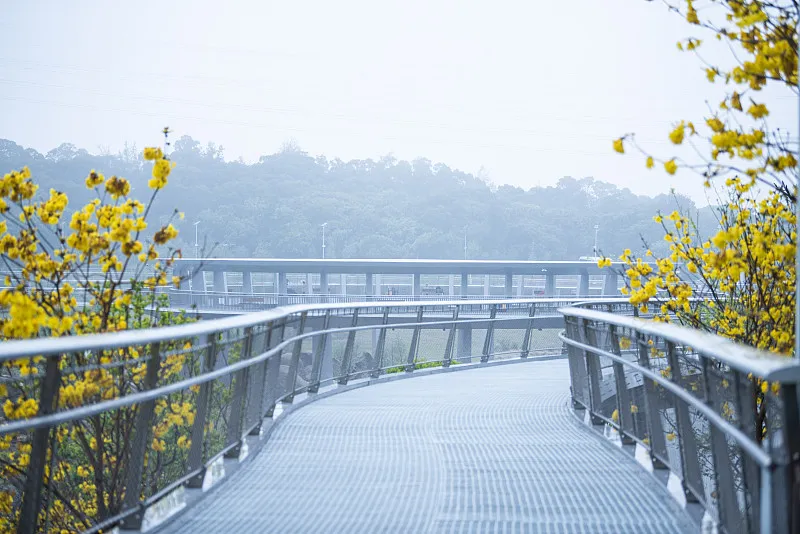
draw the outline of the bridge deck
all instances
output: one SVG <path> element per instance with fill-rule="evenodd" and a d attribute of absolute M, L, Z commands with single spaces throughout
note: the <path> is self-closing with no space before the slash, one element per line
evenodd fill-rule
<path fill-rule="evenodd" d="M 697 531 L 687 514 L 669 497 L 662 485 L 626 455 L 579 423 L 568 408 L 568 362 L 555 360 L 420 377 L 359 389 L 326 398 L 294 412 L 279 426 L 257 458 L 199 504 L 162 528 L 166 534 L 189 533 L 399 532 L 666 533 Z"/>

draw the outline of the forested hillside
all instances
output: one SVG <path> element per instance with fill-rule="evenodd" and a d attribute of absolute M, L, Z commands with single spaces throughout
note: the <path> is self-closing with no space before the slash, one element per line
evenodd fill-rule
<path fill-rule="evenodd" d="M 321 253 L 321 224 L 326 222 L 327 258 L 423 258 L 464 259 L 464 231 L 467 235 L 467 256 L 471 259 L 572 259 L 591 254 L 597 223 L 601 252 L 614 256 L 641 238 L 658 244 L 663 234 L 651 218 L 659 210 L 670 212 L 678 207 L 695 210 L 689 198 L 664 195 L 654 198 L 634 195 L 628 190 L 588 178 L 562 178 L 555 187 L 537 187 L 526 190 L 509 186 L 492 187 L 477 177 L 422 158 L 411 162 L 388 158 L 347 161 L 310 156 L 292 144 L 251 164 L 224 160 L 222 148 L 210 143 L 204 146 L 186 135 L 175 142 L 171 157 L 178 165 L 155 208 L 157 217 L 168 217 L 174 207 L 186 213 L 185 220 L 178 222 L 181 235 L 177 243 L 188 257 L 194 254 L 194 222 L 199 220 L 200 242 L 212 256 L 297 257 L 319 257 Z M 4 172 L 27 165 L 42 184 L 67 193 L 74 207 L 90 199 L 83 185 L 88 170 L 95 169 L 108 175 L 116 174 L 130 178 L 135 194 L 144 201 L 148 197 L 146 168 L 135 146 L 117 154 L 95 155 L 66 143 L 44 155 L 8 140 L 0 140 L 0 168 Z M 700 226 L 710 233 L 716 226 L 709 209 Z"/>

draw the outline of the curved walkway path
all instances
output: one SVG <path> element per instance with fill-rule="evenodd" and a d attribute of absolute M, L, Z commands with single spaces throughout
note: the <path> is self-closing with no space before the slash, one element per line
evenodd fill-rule
<path fill-rule="evenodd" d="M 292 413 L 277 428 L 257 458 L 206 498 L 160 530 L 171 534 L 296 533 L 458 533 L 666 533 L 695 532 L 699 530 L 659 483 L 630 457 L 577 421 L 568 408 L 568 371 L 566 359 L 503 366 L 419 377 L 363 388 L 328 397 Z"/>

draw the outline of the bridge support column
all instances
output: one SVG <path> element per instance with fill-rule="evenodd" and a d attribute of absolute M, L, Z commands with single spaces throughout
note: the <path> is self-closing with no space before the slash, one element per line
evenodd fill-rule
<path fill-rule="evenodd" d="M 380 296 L 384 294 L 383 290 L 383 286 L 382 275 L 380 274 L 376 274 L 374 275 L 375 281 L 375 290 L 374 294 Z"/>
<path fill-rule="evenodd" d="M 518 280 L 517 293 L 517 297 L 522 297 L 524 294 L 524 288 L 525 276 L 523 275 L 519 275 Z"/>
<path fill-rule="evenodd" d="M 556 291 L 555 284 L 555 274 L 546 274 L 545 277 L 545 297 L 554 297 Z"/>
<path fill-rule="evenodd" d="M 490 295 L 490 275 L 486 274 L 485 276 L 484 274 L 484 296 L 487 297 Z"/>
<path fill-rule="evenodd" d="M 242 274 L 243 285 L 242 290 L 243 294 L 253 294 L 252 281 L 252 271 L 243 271 Z"/>
<path fill-rule="evenodd" d="M 278 272 L 277 275 L 277 291 L 279 295 L 278 300 L 278 305 L 284 305 L 287 301 L 285 296 L 288 292 L 288 287 L 287 276 L 285 272 Z"/>
<path fill-rule="evenodd" d="M 603 292 L 603 296 L 618 296 L 619 292 L 618 287 L 618 274 L 606 274 L 605 277 Z"/>
<path fill-rule="evenodd" d="M 225 271 L 214 271 L 213 276 L 213 288 L 214 292 L 223 293 L 227 292 L 226 282 L 225 277 Z"/>
<path fill-rule="evenodd" d="M 455 276 L 451 274 L 448 278 L 448 294 L 450 297 L 454 296 L 454 280 Z"/>
<path fill-rule="evenodd" d="M 320 293 L 321 297 L 320 301 L 325 303 L 327 298 L 328 292 L 328 276 L 327 272 L 322 271 L 320 274 Z"/>
<path fill-rule="evenodd" d="M 340 274 L 340 291 L 342 295 L 347 295 L 347 275 L 345 274 Z"/>
<path fill-rule="evenodd" d="M 421 293 L 421 273 L 413 273 L 413 280 L 412 295 L 415 297 L 419 297 Z"/>
<path fill-rule="evenodd" d="M 177 267 L 173 267 L 173 276 L 179 276 L 181 279 L 177 288 L 175 289 L 182 290 L 189 290 L 189 279 L 191 275 L 191 267 L 183 267 L 181 268 Z"/>
<path fill-rule="evenodd" d="M 513 277 L 512 273 L 508 272 L 505 275 L 505 297 L 510 299 L 513 295 Z"/>
<path fill-rule="evenodd" d="M 465 299 L 468 294 L 468 290 L 469 274 L 460 274 L 460 298 Z"/>
<path fill-rule="evenodd" d="M 578 290 L 576 296 L 583 297 L 589 297 L 589 274 L 586 272 L 584 272 L 579 275 L 579 285 Z"/>
<path fill-rule="evenodd" d="M 191 278 L 192 292 L 206 292 L 204 277 L 204 272 L 200 270 L 192 271 Z"/>
<path fill-rule="evenodd" d="M 472 359 L 472 326 L 467 324 L 468 325 L 459 325 L 458 332 L 458 361 L 465 363 L 471 363 Z"/>
<path fill-rule="evenodd" d="M 306 293 L 310 295 L 313 294 L 313 278 L 311 273 L 306 273 Z"/>
<path fill-rule="evenodd" d="M 365 296 L 370 296 L 374 295 L 374 282 L 372 273 L 365 273 L 365 287 L 364 292 Z"/>

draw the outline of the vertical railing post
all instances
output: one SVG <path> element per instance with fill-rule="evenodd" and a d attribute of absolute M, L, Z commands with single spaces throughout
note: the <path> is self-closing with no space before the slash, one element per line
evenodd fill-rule
<path fill-rule="evenodd" d="M 340 373 L 338 380 L 338 385 L 346 385 L 349 378 L 351 364 L 355 341 L 356 331 L 351 329 L 348 334 L 342 361 Z M 351 327 L 356 328 L 358 325 L 359 308 L 354 308 L 351 323 Z"/>
<path fill-rule="evenodd" d="M 698 502 L 694 492 L 698 490 L 698 484 L 702 488 L 702 482 L 699 465 L 699 460 L 696 437 L 691 423 L 688 405 L 682 400 L 675 398 L 674 405 L 677 429 L 676 433 L 681 454 L 681 465 L 682 469 L 681 480 L 686 499 L 690 502 Z M 670 368 L 672 380 L 676 385 L 686 389 L 680 366 L 680 362 L 673 342 L 666 342 L 667 361 Z M 704 370 L 703 378 L 707 394 L 708 390 L 708 381 Z M 711 426 L 712 442 L 714 433 L 714 425 Z"/>
<path fill-rule="evenodd" d="M 459 310 L 459 306 L 455 304 L 453 311 L 453 322 L 450 328 L 444 354 L 442 365 L 444 368 L 451 366 L 453 348 L 455 343 L 455 338 L 458 321 Z"/>
<path fill-rule="evenodd" d="M 192 431 L 190 449 L 188 456 L 188 472 L 199 471 L 196 475 L 189 479 L 187 485 L 191 488 L 201 488 L 205 477 L 204 450 L 205 427 L 208 416 L 214 381 L 206 381 L 201 384 L 197 399 L 197 406 Z M 213 370 L 216 359 L 216 346 L 218 333 L 211 333 L 206 336 L 206 351 L 201 366 L 200 373 L 203 374 Z"/>
<path fill-rule="evenodd" d="M 589 377 L 589 408 L 591 423 L 597 425 L 604 424 L 604 421 L 597 416 L 600 414 L 602 400 L 600 387 L 601 373 L 599 358 L 597 355 L 589 351 L 584 351 L 586 362 L 586 366 Z M 596 337 L 594 331 L 589 325 L 588 321 L 581 318 L 579 320 L 581 340 L 584 344 L 596 347 Z"/>
<path fill-rule="evenodd" d="M 415 368 L 415 362 L 417 355 L 419 339 L 421 328 L 420 322 L 422 322 L 424 306 L 420 306 L 417 313 L 416 320 L 417 325 L 414 328 L 408 354 L 407 363 L 405 370 L 407 372 L 413 372 Z"/>
<path fill-rule="evenodd" d="M 588 377 L 585 354 L 579 349 L 569 344 L 565 343 L 570 371 L 570 379 L 571 383 L 570 388 L 572 400 L 572 407 L 575 409 L 588 409 L 589 405 L 589 399 L 587 399 L 585 393 L 588 388 Z M 565 335 L 570 339 L 577 341 L 581 340 L 577 318 L 571 316 L 565 315 Z"/>
<path fill-rule="evenodd" d="M 481 359 L 481 363 L 487 363 L 492 352 L 493 336 L 495 324 L 494 320 L 496 317 L 497 309 L 497 305 L 491 305 L 489 320 L 487 327 Z"/>
<path fill-rule="evenodd" d="M 279 380 L 280 370 L 282 363 L 282 349 L 267 359 L 266 378 L 266 408 L 264 416 L 269 417 L 273 416 L 276 403 L 278 397 L 277 392 Z M 272 331 L 270 338 L 270 349 L 276 347 L 282 343 L 285 331 L 285 318 L 276 323 Z"/>
<path fill-rule="evenodd" d="M 736 420 L 738 428 L 754 441 L 759 440 L 756 431 L 754 401 L 756 397 L 752 381 L 749 379 L 743 380 L 743 374 L 737 371 L 733 371 L 734 400 L 736 404 L 735 411 L 737 415 Z M 748 529 L 755 530 L 754 526 L 759 524 L 760 508 L 759 466 L 747 453 L 741 452 L 743 492 L 745 499 L 745 509 L 750 512 L 745 514 Z"/>
<path fill-rule="evenodd" d="M 142 487 L 142 477 L 148 439 L 152 425 L 155 404 L 155 400 L 148 400 L 140 404 L 136 417 L 134 435 L 130 445 L 129 462 L 125 488 L 126 488 L 123 509 L 127 510 L 136 509 L 135 513 L 125 518 L 122 523 L 123 529 L 140 529 L 145 511 L 140 506 L 140 494 Z M 150 347 L 150 355 L 146 367 L 143 387 L 145 391 L 152 389 L 156 386 L 161 363 L 160 343 L 153 343 Z"/>
<path fill-rule="evenodd" d="M 313 394 L 318 392 L 320 385 L 320 377 L 325 351 L 325 347 L 328 337 L 327 332 L 319 335 L 320 338 L 317 344 L 316 350 L 314 352 L 310 380 L 308 388 L 308 392 Z M 325 313 L 323 321 L 322 331 L 328 330 L 330 325 L 331 313 L 329 309 Z"/>
<path fill-rule="evenodd" d="M 643 395 L 645 407 L 647 436 L 649 443 L 651 461 L 655 469 L 666 469 L 668 465 L 662 460 L 667 458 L 666 442 L 657 398 L 657 383 L 643 376 Z M 635 331 L 632 342 L 636 345 L 638 353 L 638 362 L 641 367 L 651 369 L 648 352 L 644 339 L 639 333 Z"/>
<path fill-rule="evenodd" d="M 798 395 L 798 383 L 787 383 L 781 384 L 781 395 L 783 399 L 783 413 L 781 414 L 784 425 L 783 436 L 785 444 L 784 457 L 789 464 L 782 466 L 786 471 L 783 478 L 786 482 L 785 488 L 786 492 L 778 497 L 788 504 L 782 508 L 788 511 L 786 518 L 781 518 L 786 530 L 792 534 L 800 534 L 800 395 Z"/>
<path fill-rule="evenodd" d="M 384 327 L 380 329 L 375 349 L 374 365 L 371 376 L 374 378 L 378 378 L 380 376 L 383 364 L 383 360 L 387 328 Z M 387 325 L 389 322 L 389 309 L 388 307 L 383 310 L 382 325 Z"/>
<path fill-rule="evenodd" d="M 532 333 L 534 326 L 534 320 L 536 309 L 536 304 L 531 302 L 529 310 L 529 320 L 524 335 L 522 346 L 521 348 L 520 357 L 524 359 L 529 356 L 529 350 Z M 522 278 L 519 283 L 522 284 Z"/>
<path fill-rule="evenodd" d="M 19 518 L 19 525 L 18 534 L 32 534 L 37 531 L 38 516 L 41 506 L 48 446 L 50 427 L 43 427 L 34 430 L 31 445 L 30 460 L 26 472 L 26 478 L 23 491 L 22 507 Z M 51 356 L 46 360 L 44 378 L 41 385 L 37 416 L 42 417 L 55 413 L 60 383 L 60 356 Z"/>
<path fill-rule="evenodd" d="M 296 380 L 300 357 L 302 350 L 303 339 L 301 338 L 294 342 L 292 350 L 292 355 L 288 372 L 286 378 L 285 388 L 287 395 L 283 401 L 284 403 L 291 404 L 295 395 L 296 385 Z M 307 315 L 307 312 L 302 312 L 299 320 L 299 324 L 296 330 L 295 336 L 300 337 L 304 333 Z"/>
<path fill-rule="evenodd" d="M 731 468 L 731 460 L 725 433 L 714 425 L 710 425 L 710 448 L 712 463 L 712 475 L 717 497 L 717 510 L 721 523 L 733 532 L 743 526 Z M 719 413 L 723 407 L 720 401 L 720 394 L 715 386 L 709 378 L 710 372 L 708 359 L 700 355 L 705 402 Z M 698 472 L 698 489 L 703 489 L 702 480 Z M 677 377 L 673 368 L 673 377 Z"/>
<path fill-rule="evenodd" d="M 254 388 L 247 398 L 245 420 L 249 429 L 248 435 L 259 435 L 263 422 L 266 380 L 269 358 L 255 364 L 250 374 L 250 385 Z M 274 335 L 277 330 L 276 321 L 268 321 L 265 326 L 261 338 L 261 342 L 257 346 L 254 334 L 251 344 L 251 357 L 257 357 L 269 351 L 274 345 Z"/>
<path fill-rule="evenodd" d="M 247 367 L 237 372 L 235 377 L 233 398 L 232 398 L 230 415 L 228 421 L 226 436 L 226 446 L 234 446 L 225 453 L 225 458 L 238 458 L 241 451 L 241 447 L 243 438 L 242 426 L 249 388 L 250 368 Z M 240 356 L 240 361 L 250 359 L 251 355 L 252 341 L 252 327 L 246 328 Z"/>
<path fill-rule="evenodd" d="M 631 395 L 628 388 L 623 364 L 615 361 L 613 365 L 615 384 L 617 392 L 617 405 L 619 432 L 621 439 L 624 444 L 631 444 L 634 442 L 628 432 L 633 432 L 633 419 Z M 608 328 L 612 352 L 617 356 L 621 356 L 619 339 L 615 325 L 609 324 Z"/>

